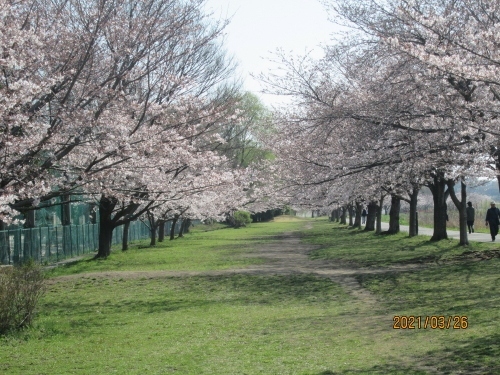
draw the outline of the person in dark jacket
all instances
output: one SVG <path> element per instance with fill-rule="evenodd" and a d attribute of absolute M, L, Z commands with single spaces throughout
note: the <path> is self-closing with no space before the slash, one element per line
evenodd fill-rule
<path fill-rule="evenodd" d="M 489 226 L 490 228 L 490 232 L 492 239 L 492 241 L 495 241 L 495 238 L 498 233 L 499 229 L 500 219 L 500 211 L 496 206 L 495 202 L 491 202 L 491 207 L 487 210 L 486 217 L 485 222 L 486 220 L 486 226 L 490 225 Z"/>
<path fill-rule="evenodd" d="M 365 224 L 367 215 L 367 211 L 364 207 L 361 214 L 362 222 L 361 224 Z"/>
<path fill-rule="evenodd" d="M 467 223 L 469 234 L 472 233 L 474 233 L 474 226 L 475 214 L 475 210 L 472 206 L 472 204 L 470 201 L 466 203 L 468 207 L 466 209 Z"/>

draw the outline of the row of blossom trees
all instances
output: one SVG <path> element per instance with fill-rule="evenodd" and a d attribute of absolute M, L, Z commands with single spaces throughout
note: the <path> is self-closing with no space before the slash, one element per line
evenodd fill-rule
<path fill-rule="evenodd" d="M 323 59 L 316 61 L 305 58 L 281 56 L 286 74 L 263 77 L 273 92 L 290 95 L 295 99 L 293 108 L 282 112 L 278 122 L 278 135 L 268 143 L 278 156 L 279 170 L 277 181 L 296 202 L 308 203 L 312 207 L 346 207 L 350 205 L 360 213 L 362 205 L 369 205 L 369 212 L 379 213 L 384 199 L 391 199 L 390 233 L 399 231 L 399 207 L 402 199 L 410 203 L 410 235 L 416 235 L 416 212 L 418 193 L 422 186 L 429 187 L 434 197 L 434 241 L 446 238 L 446 201 L 449 196 L 460 212 L 461 244 L 468 244 L 465 213 L 466 182 L 469 178 L 500 176 L 499 142 L 500 76 L 497 47 L 500 40 L 498 13 L 500 1 L 454 0 L 325 0 L 331 16 L 347 30 L 336 44 L 327 48 Z M 374 230 L 375 214 L 367 220 L 367 230 Z M 458 183 L 461 193 L 454 192 Z"/>
<path fill-rule="evenodd" d="M 219 215 L 241 206 L 248 200 L 247 188 L 250 172 L 234 167 L 217 149 L 224 142 L 220 135 L 222 126 L 244 120 L 244 115 L 237 109 L 241 96 L 231 78 L 234 66 L 221 47 L 221 36 L 226 22 L 215 22 L 203 10 L 203 0 L 0 0 L 0 220 L 8 223 L 18 212 L 25 213 L 25 226 L 33 225 L 32 210 L 49 203 L 52 198 L 61 196 L 66 203 L 74 194 L 97 202 L 100 218 L 99 257 L 109 256 L 113 229 L 145 215 L 157 222 L 185 216 L 200 218 Z"/>

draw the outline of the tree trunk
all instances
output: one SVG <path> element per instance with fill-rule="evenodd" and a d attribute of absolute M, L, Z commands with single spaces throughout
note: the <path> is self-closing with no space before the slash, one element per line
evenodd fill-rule
<path fill-rule="evenodd" d="M 70 229 L 71 221 L 71 195 L 63 195 L 61 198 L 61 214 L 62 234 L 63 239 L 62 241 L 63 253 L 67 256 L 72 256 L 72 244 L 71 227 Z"/>
<path fill-rule="evenodd" d="M 462 179 L 461 184 L 461 201 L 457 198 L 453 188 L 455 184 L 453 180 L 447 180 L 448 190 L 453 201 L 459 212 L 459 217 L 460 239 L 460 245 L 465 246 L 469 246 L 468 237 L 467 223 L 466 202 L 467 197 L 466 194 L 466 186 Z"/>
<path fill-rule="evenodd" d="M 190 231 L 190 227 L 192 222 L 190 218 L 186 219 L 186 224 L 184 228 L 184 233 L 189 233 Z"/>
<path fill-rule="evenodd" d="M 149 224 L 150 234 L 150 246 L 155 246 L 156 244 L 156 233 L 157 221 L 153 213 L 152 213 L 148 211 L 147 215 Z"/>
<path fill-rule="evenodd" d="M 98 251 L 95 258 L 106 258 L 110 255 L 112 238 L 112 234 L 114 229 L 114 225 L 111 217 L 114 209 L 117 203 L 116 199 L 102 196 L 99 202 L 99 244 Z"/>
<path fill-rule="evenodd" d="M 183 237 L 184 229 L 185 229 L 186 219 L 182 219 L 181 224 L 179 230 L 178 237 Z"/>
<path fill-rule="evenodd" d="M 361 228 L 361 215 L 363 207 L 361 203 L 357 202 L 355 202 L 355 210 L 356 214 L 354 222 L 353 228 Z"/>
<path fill-rule="evenodd" d="M 444 177 L 444 173 L 439 172 L 433 176 L 433 182 L 428 185 L 433 195 L 434 209 L 434 232 L 431 241 L 438 241 L 443 239 L 447 239 L 446 221 L 447 213 L 447 207 L 446 202 L 449 192 L 446 188 L 446 182 Z"/>
<path fill-rule="evenodd" d="M 387 234 L 396 234 L 400 232 L 400 213 L 401 199 L 395 195 L 391 195 L 391 206 L 389 214 L 390 218 L 389 219 L 389 228 L 387 232 Z"/>
<path fill-rule="evenodd" d="M 24 226 L 25 230 L 23 232 L 24 237 L 23 256 L 23 263 L 31 259 L 38 260 L 38 254 L 37 247 L 38 241 L 36 241 L 36 236 L 34 232 L 33 228 L 35 228 L 35 210 L 29 210 L 24 212 L 25 221 Z"/>
<path fill-rule="evenodd" d="M 352 204 L 349 204 L 348 208 L 349 214 L 349 225 L 351 228 L 354 224 L 354 208 Z"/>
<path fill-rule="evenodd" d="M 161 219 L 163 220 L 158 220 L 158 242 L 163 242 L 165 237 L 165 226 L 166 220 L 165 220 Z"/>
<path fill-rule="evenodd" d="M 500 171 L 500 153 L 497 147 L 497 151 L 494 152 L 493 155 L 494 156 L 496 157 L 496 163 L 497 179 L 499 190 L 500 192 L 500 174 L 498 174 Z"/>
<path fill-rule="evenodd" d="M 61 222 L 62 226 L 71 225 L 71 199 L 70 195 L 63 195 L 61 198 L 62 203 L 61 206 Z"/>
<path fill-rule="evenodd" d="M 9 241 L 8 235 L 6 232 L 6 226 L 4 222 L 0 220 L 0 264 L 9 264 L 9 260 L 10 256 L 9 251 L 9 244 L 8 239 Z"/>
<path fill-rule="evenodd" d="M 128 250 L 128 237 L 129 233 L 130 221 L 127 221 L 124 225 L 123 229 L 122 244 L 122 251 L 124 251 Z"/>
<path fill-rule="evenodd" d="M 342 225 L 346 225 L 347 223 L 347 211 L 348 211 L 346 207 L 342 207 L 341 209 L 342 211 L 340 217 L 340 224 Z"/>
<path fill-rule="evenodd" d="M 376 235 L 377 234 L 381 234 L 382 232 L 381 221 L 382 223 L 382 209 L 385 196 L 383 195 L 381 195 L 381 197 L 379 201 L 377 212 Z"/>
<path fill-rule="evenodd" d="M 170 232 L 170 240 L 174 240 L 175 238 L 175 227 L 179 217 L 177 215 L 173 217 L 172 224 Z"/>
<path fill-rule="evenodd" d="M 371 201 L 368 205 L 368 209 L 365 228 L 364 230 L 367 231 L 374 231 L 375 229 L 375 224 L 377 216 L 378 211 L 378 207 L 377 202 L 373 201 Z"/>
<path fill-rule="evenodd" d="M 420 186 L 418 185 L 413 185 L 413 189 L 410 194 L 410 198 L 409 203 L 410 207 L 409 220 L 409 237 L 413 237 L 417 235 L 418 233 L 418 225 L 417 210 L 418 196 L 420 188 Z"/>

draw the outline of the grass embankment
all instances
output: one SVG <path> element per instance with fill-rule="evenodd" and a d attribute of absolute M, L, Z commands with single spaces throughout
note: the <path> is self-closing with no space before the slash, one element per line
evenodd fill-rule
<path fill-rule="evenodd" d="M 344 374 L 500 374 L 500 332 L 498 320 L 500 269 L 499 258 L 478 262 L 458 256 L 464 251 L 453 241 L 443 241 L 434 246 L 421 237 L 411 240 L 402 236 L 379 236 L 354 230 L 348 230 L 322 220 L 292 220 L 272 223 L 255 224 L 239 230 L 227 229 L 206 232 L 200 227 L 186 237 L 151 249 L 133 249 L 124 255 L 118 250 L 106 261 L 83 261 L 52 272 L 48 291 L 42 302 L 35 326 L 21 333 L 0 339 L 0 374 L 309 374 L 313 375 Z M 244 256 L 256 247 L 279 241 L 272 236 L 301 229 L 306 241 L 322 246 L 310 255 L 331 263 L 330 268 L 348 267 L 361 270 L 356 278 L 373 298 L 354 293 L 346 278 L 331 279 L 309 274 L 230 274 L 219 276 L 205 275 L 174 277 L 156 271 L 217 270 L 249 266 L 256 267 L 262 260 Z M 392 330 L 393 315 L 459 315 L 468 317 L 468 329 L 446 329 Z M 440 253 L 440 262 L 419 270 L 368 275 L 362 273 L 383 265 L 403 266 L 410 261 L 430 259 L 436 253 Z M 473 250 L 493 249 L 495 244 L 482 244 Z M 141 275 L 125 271 L 151 270 Z"/>

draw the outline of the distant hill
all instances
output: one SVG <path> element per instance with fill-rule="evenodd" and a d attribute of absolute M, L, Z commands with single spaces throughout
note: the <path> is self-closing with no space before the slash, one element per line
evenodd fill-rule
<path fill-rule="evenodd" d="M 470 193 L 474 193 L 482 195 L 488 196 L 492 199 L 498 201 L 500 201 L 500 196 L 498 184 L 497 180 L 493 180 L 483 185 L 475 187 L 467 187 L 467 191 Z M 458 185 L 455 190 L 458 192 L 460 188 Z"/>

